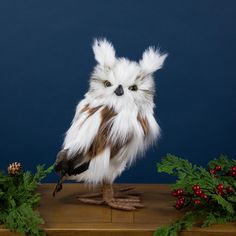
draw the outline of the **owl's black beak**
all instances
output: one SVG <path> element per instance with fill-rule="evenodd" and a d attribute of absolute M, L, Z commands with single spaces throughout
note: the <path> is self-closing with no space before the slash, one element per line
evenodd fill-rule
<path fill-rule="evenodd" d="M 121 96 L 125 93 L 124 92 L 122 85 L 119 85 L 114 92 L 117 96 Z"/>

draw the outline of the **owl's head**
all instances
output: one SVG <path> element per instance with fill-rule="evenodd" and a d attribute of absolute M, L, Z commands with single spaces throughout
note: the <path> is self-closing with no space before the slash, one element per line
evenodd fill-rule
<path fill-rule="evenodd" d="M 148 107 L 153 108 L 153 98 L 155 91 L 153 76 L 154 71 L 161 69 L 168 54 L 163 54 L 157 49 L 150 47 L 145 50 L 139 62 L 134 62 L 122 57 L 116 57 L 113 45 L 105 39 L 101 39 L 99 40 L 95 40 L 93 44 L 93 50 L 97 63 L 92 74 L 91 78 L 89 91 L 86 95 L 88 99 L 90 99 L 91 103 L 95 103 L 99 105 L 107 105 L 114 108 L 118 111 L 123 108 L 136 109 L 141 110 Z"/>

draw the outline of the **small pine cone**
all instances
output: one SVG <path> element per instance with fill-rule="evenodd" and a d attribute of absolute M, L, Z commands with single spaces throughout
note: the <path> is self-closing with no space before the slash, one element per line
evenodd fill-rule
<path fill-rule="evenodd" d="M 21 169 L 22 167 L 20 163 L 15 162 L 11 164 L 8 166 L 8 174 L 11 176 L 13 176 L 20 173 L 21 171 Z"/>

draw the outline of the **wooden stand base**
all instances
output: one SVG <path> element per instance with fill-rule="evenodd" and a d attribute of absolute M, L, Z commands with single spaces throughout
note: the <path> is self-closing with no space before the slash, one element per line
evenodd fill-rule
<path fill-rule="evenodd" d="M 181 216 L 181 213 L 175 210 L 172 206 L 174 199 L 170 195 L 170 188 L 168 185 L 146 184 L 132 184 L 114 185 L 118 187 L 135 187 L 138 192 L 141 192 L 142 203 L 145 207 L 132 212 L 110 209 L 112 208 L 105 206 L 87 205 L 78 201 L 76 197 L 79 194 L 88 192 L 88 189 L 82 184 L 64 184 L 61 192 L 57 194 L 56 198 L 51 197 L 54 188 L 54 184 L 44 184 L 39 187 L 39 191 L 42 195 L 41 204 L 39 208 L 39 212 L 46 222 L 43 226 L 49 236 L 130 236 L 152 236 L 156 228 L 167 224 Z M 189 231 L 184 231 L 179 235 L 184 236 L 236 236 L 236 224 L 227 224 L 225 225 L 217 225 L 212 227 L 204 228 L 195 227 Z M 10 236 L 17 235 L 0 226 L 0 236 Z"/>

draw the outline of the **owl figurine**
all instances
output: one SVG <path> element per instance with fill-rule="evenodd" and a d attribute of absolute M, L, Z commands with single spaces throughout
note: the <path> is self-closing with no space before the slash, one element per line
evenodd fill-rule
<path fill-rule="evenodd" d="M 58 154 L 55 164 L 55 171 L 61 175 L 53 194 L 55 194 L 62 189 L 62 183 L 66 180 L 74 180 L 89 184 L 101 186 L 101 191 L 97 192 L 93 192 L 78 196 L 79 201 L 90 204 L 104 204 L 116 209 L 127 210 L 134 210 L 143 206 L 140 202 L 140 198 L 129 193 L 129 189 L 113 190 L 113 182 L 122 172 L 133 164 L 138 156 L 142 155 L 148 147 L 156 141 L 160 134 L 160 129 L 154 117 L 154 101 L 155 89 L 153 75 L 154 72 L 162 68 L 167 55 L 152 47 L 145 50 L 140 61 L 138 62 L 131 61 L 126 58 L 116 56 L 113 45 L 105 39 L 96 39 L 92 47 L 97 63 L 91 75 L 89 89 L 82 100 L 77 104 L 76 112 L 70 127 L 66 133 L 62 149 Z"/>

